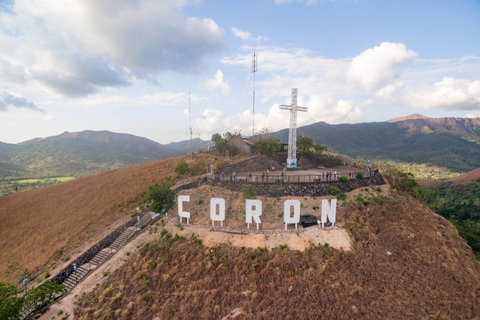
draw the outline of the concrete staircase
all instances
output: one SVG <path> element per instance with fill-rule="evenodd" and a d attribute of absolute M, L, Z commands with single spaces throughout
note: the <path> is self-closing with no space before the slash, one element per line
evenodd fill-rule
<path fill-rule="evenodd" d="M 65 287 L 65 291 L 68 292 L 72 290 L 76 285 L 88 276 L 91 272 L 99 267 L 125 245 L 153 220 L 149 213 L 142 215 L 139 222 L 138 222 L 133 226 L 126 229 L 114 240 L 110 246 L 101 250 L 90 260 L 77 268 L 77 270 L 70 274 L 66 280 L 62 283 Z M 25 319 L 35 310 L 34 306 L 30 308 L 26 307 L 22 310 L 20 319 Z"/>
<path fill-rule="evenodd" d="M 109 248 L 116 250 L 118 250 L 124 246 L 133 236 L 136 232 L 140 230 L 140 229 L 134 226 L 128 228 L 116 239 L 114 241 L 110 246 Z"/>
<path fill-rule="evenodd" d="M 78 270 L 70 274 L 66 281 L 63 282 L 64 287 L 65 285 L 65 290 L 70 291 L 75 287 L 75 285 L 85 278 L 90 272 L 96 268 L 96 265 L 91 263 L 86 263 L 76 269 Z"/>

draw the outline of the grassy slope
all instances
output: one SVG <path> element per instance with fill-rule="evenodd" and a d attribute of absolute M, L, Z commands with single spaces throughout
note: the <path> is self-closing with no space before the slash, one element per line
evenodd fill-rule
<path fill-rule="evenodd" d="M 86 131 L 79 134 L 80 138 L 65 138 L 59 139 L 53 138 L 35 142 L 31 141 L 22 143 L 17 145 L 0 143 L 0 178 L 18 177 L 76 176 L 75 177 L 83 176 L 107 170 L 116 169 L 140 163 L 149 162 L 175 156 L 182 155 L 179 151 L 169 148 L 147 139 L 130 135 L 105 132 Z M 16 164 L 18 168 L 12 168 L 7 164 Z"/>
<path fill-rule="evenodd" d="M 352 318 L 375 319 L 466 319 L 480 316 L 480 299 L 476 291 L 480 288 L 480 266 L 467 245 L 459 237 L 455 228 L 445 220 L 408 196 L 395 193 L 387 198 L 351 203 L 342 210 L 339 218 L 351 233 L 354 240 L 354 249 L 349 253 L 322 246 L 302 252 L 277 249 L 270 251 L 238 248 L 226 245 L 209 248 L 202 246 L 194 239 L 172 241 L 165 236 L 157 241 L 146 245 L 100 287 L 81 300 L 75 314 L 75 319 L 152 319 L 155 315 L 160 319 L 220 319 L 229 315 L 239 314 L 240 318 L 288 319 L 343 319 Z"/>
<path fill-rule="evenodd" d="M 44 264 L 59 250 L 66 245 L 78 242 L 86 233 L 103 228 L 114 220 L 126 215 L 123 211 L 125 206 L 131 205 L 137 201 L 142 193 L 146 192 L 148 185 L 163 181 L 172 174 L 173 170 L 180 158 L 172 158 L 164 160 L 132 166 L 124 169 L 108 171 L 70 181 L 44 188 L 0 197 L 0 267 L 0 276 L 2 276 L 8 264 L 14 261 L 21 262 L 24 268 L 32 270 Z"/>

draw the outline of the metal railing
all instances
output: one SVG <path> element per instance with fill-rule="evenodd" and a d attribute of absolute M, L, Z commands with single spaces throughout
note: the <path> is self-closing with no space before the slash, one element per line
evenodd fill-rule
<path fill-rule="evenodd" d="M 357 173 L 361 172 L 364 178 L 373 176 L 377 174 L 378 170 L 360 170 L 349 173 L 335 173 L 312 175 L 297 175 L 289 173 L 282 175 L 249 175 L 251 174 L 234 175 L 214 174 L 214 179 L 224 181 L 237 181 L 241 182 L 264 183 L 276 183 L 280 182 L 295 183 L 313 182 L 320 183 L 336 181 L 341 181 L 342 177 L 345 177 L 349 180 L 357 179 Z"/>

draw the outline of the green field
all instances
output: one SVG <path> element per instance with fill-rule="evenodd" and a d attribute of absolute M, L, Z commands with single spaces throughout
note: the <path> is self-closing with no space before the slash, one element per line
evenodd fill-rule
<path fill-rule="evenodd" d="M 12 181 L 11 183 L 17 183 L 21 184 L 24 183 L 34 183 L 41 182 L 39 183 L 46 182 L 53 180 L 57 180 L 59 182 L 63 182 L 73 180 L 76 178 L 72 177 L 54 177 L 56 178 L 52 178 L 34 179 L 28 179 Z"/>
<path fill-rule="evenodd" d="M 2 195 L 17 192 L 36 189 L 76 179 L 73 177 L 63 176 L 65 177 L 34 178 L 15 180 L 8 180 L 6 179 L 0 180 L 0 190 L 2 193 Z"/>

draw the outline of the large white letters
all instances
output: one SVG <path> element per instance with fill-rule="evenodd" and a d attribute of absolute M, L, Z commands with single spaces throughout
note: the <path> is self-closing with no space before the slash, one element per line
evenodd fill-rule
<path fill-rule="evenodd" d="M 182 219 L 185 218 L 187 219 L 187 224 L 189 224 L 190 212 L 187 212 L 183 211 L 183 202 L 188 202 L 190 201 L 190 197 L 187 195 L 181 195 L 179 196 L 178 197 L 178 212 L 180 219 L 180 223 L 182 223 Z"/>
<path fill-rule="evenodd" d="M 260 216 L 262 213 L 262 204 L 261 200 L 255 200 L 247 199 L 246 202 L 246 220 L 247 226 L 249 229 L 249 224 L 252 223 L 252 218 L 257 224 L 257 231 L 259 228 L 259 224 L 261 223 Z"/>
<path fill-rule="evenodd" d="M 284 203 L 284 215 L 285 229 L 287 229 L 287 225 L 288 223 L 293 224 L 295 224 L 295 229 L 297 229 L 297 225 L 300 220 L 300 209 L 301 205 L 299 200 L 286 200 Z M 290 216 L 290 208 L 293 206 L 294 211 L 293 212 L 293 217 Z"/>
<path fill-rule="evenodd" d="M 225 219 L 225 200 L 222 198 L 211 198 L 210 203 L 210 217 L 212 221 L 213 226 L 215 221 L 221 221 L 221 225 L 223 226 L 223 222 Z M 219 212 L 217 215 L 217 204 L 219 208 Z"/>
<path fill-rule="evenodd" d="M 327 200 L 323 199 L 322 202 L 322 220 L 321 218 L 322 228 L 323 228 L 325 223 L 327 222 L 327 218 L 328 216 L 328 220 L 332 223 L 332 227 L 333 226 L 336 220 L 336 199 L 332 199 L 331 201 L 331 205 L 330 207 Z"/>
<path fill-rule="evenodd" d="M 284 218 L 285 228 L 286 230 L 289 224 L 295 224 L 295 229 L 297 229 L 300 221 L 301 208 L 301 204 L 299 200 L 285 200 L 284 205 Z M 261 200 L 251 199 L 247 199 L 245 211 L 247 227 L 254 222 L 257 224 L 257 231 L 259 228 L 259 224 L 262 223 L 260 217 L 262 214 L 262 204 Z M 215 225 L 215 221 L 220 221 L 222 226 L 225 219 L 225 200 L 222 198 L 211 198 L 210 203 L 210 216 L 213 226 Z M 336 221 L 336 211 L 337 199 L 332 199 L 329 205 L 328 200 L 322 199 L 322 205 L 321 220 L 318 222 L 322 224 L 322 229 L 327 221 L 331 222 L 333 226 Z M 180 195 L 178 198 L 178 213 L 181 223 L 185 217 L 187 220 L 187 224 L 189 224 L 190 212 L 183 211 L 183 202 L 190 202 L 190 196 L 186 195 Z M 291 214 L 291 209 L 293 206 L 293 217 Z"/>

